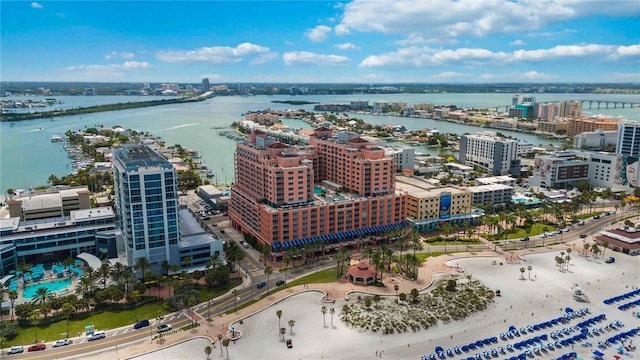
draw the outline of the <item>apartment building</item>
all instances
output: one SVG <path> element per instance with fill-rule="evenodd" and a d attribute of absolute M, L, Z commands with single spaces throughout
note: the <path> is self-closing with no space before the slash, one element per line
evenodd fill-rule
<path fill-rule="evenodd" d="M 617 144 L 616 153 L 621 155 L 637 157 L 640 156 L 640 123 L 621 123 L 619 126 L 617 136 Z"/>
<path fill-rule="evenodd" d="M 497 183 L 481 185 L 467 187 L 463 189 L 471 193 L 472 204 L 477 205 L 493 204 L 492 205 L 494 209 L 498 206 L 506 207 L 510 205 L 514 191 L 514 187 Z"/>
<path fill-rule="evenodd" d="M 595 150 L 602 151 L 609 147 L 615 148 L 618 141 L 618 131 L 604 131 L 598 128 L 596 131 L 588 132 L 583 132 L 574 136 L 573 139 L 573 146 L 578 149 Z M 637 145 L 640 145 L 639 141 Z"/>
<path fill-rule="evenodd" d="M 599 129 L 605 131 L 618 131 L 618 123 L 610 120 L 606 118 L 568 118 L 568 125 L 567 136 L 573 136 L 585 132 L 593 132 Z"/>
<path fill-rule="evenodd" d="M 509 174 L 518 175 L 520 172 L 520 161 L 517 156 L 517 140 L 501 138 L 497 136 L 495 132 L 487 132 L 460 136 L 460 143 L 459 162 L 468 166 L 477 166 L 487 171 L 493 175 L 505 175 Z"/>
<path fill-rule="evenodd" d="M 115 193 L 115 204 L 119 217 L 119 226 L 122 232 L 128 265 L 132 267 L 138 257 L 145 257 L 152 263 L 152 271 L 159 272 L 161 263 L 166 260 L 173 264 L 180 264 L 177 251 L 179 237 L 178 220 L 178 181 L 175 169 L 166 159 L 147 146 L 136 144 L 126 144 L 112 149 L 113 157 L 114 187 Z"/>
<path fill-rule="evenodd" d="M 396 162 L 396 171 L 401 171 L 405 169 L 409 169 L 413 170 L 415 166 L 415 148 L 392 147 L 394 148 L 385 148 L 385 153 L 386 155 L 394 158 Z"/>
<path fill-rule="evenodd" d="M 559 152 L 549 155 L 539 156 L 535 158 L 532 174 L 528 182 L 530 186 L 543 187 L 548 188 L 556 186 L 560 184 L 569 183 L 579 180 L 589 180 L 589 161 L 576 157 L 575 153 L 571 151 L 565 152 Z"/>
<path fill-rule="evenodd" d="M 87 209 L 91 207 L 90 196 L 90 192 L 86 186 L 68 188 L 60 186 L 62 187 L 52 187 L 44 190 L 30 191 L 22 194 L 7 201 L 9 212 L 9 217 L 15 217 L 19 218 L 23 221 L 41 219 L 53 217 L 69 215 L 70 211 L 74 210 Z"/>
<path fill-rule="evenodd" d="M 470 192 L 449 186 L 435 187 L 421 181 L 413 179 L 409 181 L 402 180 L 397 183 L 397 189 L 406 193 L 407 199 L 407 220 L 414 229 L 421 231 L 432 231 L 438 226 L 444 223 L 448 223 L 460 225 L 464 223 L 478 224 L 482 217 L 482 213 L 471 208 L 472 202 L 472 197 Z"/>
<path fill-rule="evenodd" d="M 384 149 L 352 133 L 346 132 L 335 134 L 329 129 L 322 127 L 315 130 L 307 146 L 295 147 L 280 143 L 258 130 L 252 131 L 246 142 L 237 144 L 235 155 L 236 183 L 232 186 L 229 207 L 229 215 L 234 227 L 256 238 L 259 243 L 271 247 L 273 258 L 279 258 L 289 249 L 318 241 L 323 242 L 327 248 L 336 248 L 342 245 L 352 245 L 361 236 L 405 225 L 406 211 L 406 196 L 395 191 L 396 160 L 386 155 Z"/>

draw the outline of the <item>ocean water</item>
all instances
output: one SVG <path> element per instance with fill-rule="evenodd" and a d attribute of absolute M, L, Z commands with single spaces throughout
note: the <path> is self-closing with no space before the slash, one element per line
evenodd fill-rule
<path fill-rule="evenodd" d="M 368 100 L 370 104 L 378 100 L 391 101 L 401 101 L 411 104 L 426 102 L 442 105 L 453 104 L 462 107 L 493 107 L 510 103 L 513 94 L 397 94 L 379 95 L 275 96 L 217 97 L 198 103 L 169 105 L 109 112 L 16 122 L 13 126 L 6 122 L 0 122 L 0 193 L 4 193 L 8 188 L 27 189 L 31 186 L 46 185 L 49 175 L 63 176 L 74 170 L 61 143 L 50 143 L 51 135 L 63 135 L 68 130 L 76 130 L 92 127 L 121 125 L 126 128 L 149 132 L 165 139 L 167 145 L 179 144 L 185 147 L 199 150 L 203 161 L 214 173 L 214 181 L 218 183 L 232 183 L 234 178 L 233 158 L 236 142 L 223 136 L 217 135 L 216 127 L 229 127 L 232 122 L 244 119 L 242 114 L 251 111 L 270 109 L 301 109 L 312 111 L 314 105 L 293 105 L 271 102 L 275 100 L 305 100 L 328 104 L 339 103 L 344 104 L 357 100 Z M 357 115 L 370 123 L 383 125 L 402 124 L 411 129 L 436 128 L 442 132 L 461 133 L 480 131 L 480 128 L 426 119 L 418 119 L 398 117 Z M 630 95 L 550 94 L 538 94 L 537 101 L 554 101 L 579 99 L 635 101 L 638 96 Z M 631 120 L 640 120 L 640 108 L 618 108 L 591 112 L 613 117 L 622 116 Z M 542 139 L 533 135 L 500 131 L 535 144 L 560 143 L 554 140 Z M 297 129 L 310 127 L 302 121 L 288 120 L 284 123 Z M 88 100 L 95 99 L 103 103 L 109 99 L 99 97 L 76 97 L 84 101 L 83 106 L 93 105 Z M 65 99 L 65 104 L 73 103 L 74 99 Z"/>

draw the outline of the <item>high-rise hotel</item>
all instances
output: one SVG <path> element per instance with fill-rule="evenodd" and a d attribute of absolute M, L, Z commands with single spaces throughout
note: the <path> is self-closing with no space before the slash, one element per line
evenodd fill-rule
<path fill-rule="evenodd" d="M 295 147 L 280 143 L 259 130 L 254 130 L 245 143 L 238 143 L 235 155 L 236 183 L 232 186 L 229 215 L 234 227 L 255 237 L 259 243 L 271 247 L 272 256 L 276 257 L 293 248 L 320 241 L 330 248 L 355 244 L 365 235 L 377 233 L 405 225 L 406 213 L 406 195 L 395 191 L 396 159 L 385 154 L 384 149 L 349 132 L 334 133 L 328 128 L 317 128 L 306 146 Z"/>
<path fill-rule="evenodd" d="M 127 144 L 112 149 L 116 209 L 119 217 L 119 226 L 122 232 L 127 261 L 131 267 L 137 258 L 145 257 L 152 263 L 152 271 L 159 272 L 161 263 L 165 260 L 179 264 L 178 251 L 179 230 L 178 225 L 178 181 L 175 169 L 167 160 L 147 146 L 136 144 Z"/>

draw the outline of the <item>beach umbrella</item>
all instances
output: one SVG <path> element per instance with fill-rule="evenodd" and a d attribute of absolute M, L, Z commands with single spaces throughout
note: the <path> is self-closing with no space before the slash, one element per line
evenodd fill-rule
<path fill-rule="evenodd" d="M 440 346 L 436 346 L 435 348 L 435 352 L 438 353 L 439 353 L 444 351 L 442 347 Z"/>
<path fill-rule="evenodd" d="M 512 325 L 511 325 L 508 330 L 510 331 L 508 332 L 514 332 L 516 331 L 516 327 Z"/>

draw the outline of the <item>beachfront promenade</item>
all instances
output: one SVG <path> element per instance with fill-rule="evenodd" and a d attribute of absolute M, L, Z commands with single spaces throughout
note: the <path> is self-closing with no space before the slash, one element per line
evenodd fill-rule
<path fill-rule="evenodd" d="M 205 352 L 189 342 L 171 347 L 193 337 L 204 336 L 216 341 L 217 350 L 212 353 L 211 358 L 226 358 L 226 352 L 220 353 L 217 336 L 231 337 L 231 326 L 235 330 L 238 341 L 229 345 L 229 359 L 270 358 L 347 358 L 346 353 L 352 358 L 372 357 L 374 348 L 380 347 L 386 358 L 417 359 L 420 354 L 432 352 L 435 345 L 451 346 L 475 339 L 485 333 L 499 334 L 508 323 L 514 323 L 518 326 L 557 316 L 558 312 L 568 306 L 576 307 L 591 306 L 593 314 L 606 312 L 611 320 L 629 318 L 628 314 L 619 312 L 616 308 L 602 305 L 602 299 L 609 294 L 615 295 L 639 284 L 640 259 L 624 256 L 614 265 L 573 254 L 572 270 L 560 273 L 553 260 L 556 253 L 583 244 L 581 239 L 568 243 L 516 251 L 512 261 L 510 251 L 499 255 L 494 251 L 468 252 L 443 255 L 429 259 L 420 266 L 417 281 L 385 277 L 385 288 L 356 286 L 343 280 L 334 283 L 301 285 L 284 289 L 248 307 L 231 314 L 216 316 L 210 324 L 199 314 L 194 314 L 195 320 L 201 323 L 201 327 L 166 337 L 162 345 L 156 340 L 120 346 L 116 355 L 116 348 L 106 349 L 83 359 L 128 358 L 146 354 L 143 359 L 173 358 L 167 356 L 171 351 L 194 355 L 188 359 L 206 359 Z M 501 289 L 503 295 L 497 299 L 493 308 L 460 321 L 456 321 L 413 333 L 386 336 L 348 328 L 338 320 L 332 328 L 322 327 L 322 317 L 319 311 L 319 306 L 335 307 L 338 313 L 341 307 L 363 294 L 378 294 L 384 297 L 395 297 L 394 284 L 399 285 L 399 292 L 409 293 L 414 287 L 420 290 L 428 289 L 434 280 L 451 278 L 456 275 L 471 275 L 493 289 Z M 294 349 L 288 350 L 278 339 L 275 312 L 280 308 L 288 318 L 296 321 L 293 337 Z M 582 284 L 591 303 L 576 304 L 572 297 L 571 286 L 576 283 Z M 534 267 L 529 280 L 521 274 L 520 267 Z M 629 285 L 614 280 L 625 271 L 629 279 Z M 148 354 L 163 347 L 168 353 Z M 638 326 L 640 321 L 629 320 L 628 326 Z M 323 302 L 324 294 L 328 295 L 324 300 L 335 300 L 335 304 Z M 248 281 L 242 285 L 248 287 L 256 285 Z M 591 348 L 577 349 L 586 354 Z M 543 358 L 563 355 L 558 352 Z M 335 349 L 326 348 L 330 342 Z"/>

